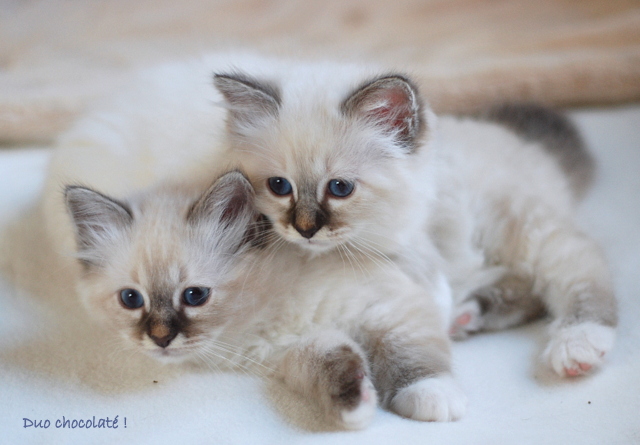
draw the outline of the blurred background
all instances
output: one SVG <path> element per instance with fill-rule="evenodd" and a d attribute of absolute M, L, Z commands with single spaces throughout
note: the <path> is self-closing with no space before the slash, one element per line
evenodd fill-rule
<path fill-rule="evenodd" d="M 634 0 L 309 0 L 302 2 L 282 0 L 105 0 L 83 1 L 45 0 L 0 0 L 0 143 L 11 145 L 50 141 L 93 100 L 116 89 L 128 71 L 166 61 L 182 59 L 217 50 L 251 49 L 301 58 L 323 58 L 371 61 L 414 74 L 431 105 L 439 112 L 469 112 L 486 103 L 501 100 L 533 100 L 557 106 L 589 106 L 639 101 L 640 97 L 640 2 Z"/>

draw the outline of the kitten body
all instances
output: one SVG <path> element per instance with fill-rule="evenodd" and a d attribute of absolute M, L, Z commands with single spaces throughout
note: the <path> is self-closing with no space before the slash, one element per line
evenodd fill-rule
<path fill-rule="evenodd" d="M 166 362 L 199 359 L 215 366 L 230 366 L 276 377 L 321 407 L 328 422 L 346 429 L 362 428 L 372 420 L 377 404 L 414 420 L 456 420 L 464 414 L 467 399 L 451 376 L 451 363 L 446 324 L 432 297 L 437 294 L 448 296 L 449 287 L 441 273 L 431 271 L 420 284 L 391 260 L 370 255 L 349 258 L 307 251 L 294 244 L 281 242 L 269 232 L 257 233 L 262 224 L 255 209 L 252 189 L 239 173 L 228 173 L 206 190 L 206 183 L 234 164 L 219 144 L 224 141 L 224 113 L 209 110 L 204 104 L 216 109 L 209 99 L 199 98 L 187 118 L 175 95 L 165 102 L 153 96 L 162 85 L 178 95 L 190 89 L 171 84 L 177 77 L 166 74 L 190 70 L 178 65 L 145 75 L 142 86 L 122 94 L 133 102 L 117 98 L 82 121 L 61 139 L 52 160 L 44 200 L 47 229 L 61 260 L 76 273 L 79 292 L 90 313 L 103 319 L 135 346 Z M 209 297 L 200 304 L 190 304 L 187 293 L 196 288 Z M 247 197 L 231 207 L 229 195 Z M 400 180 L 409 166 L 394 167 Z M 434 293 L 425 291 L 427 281 Z M 149 189 L 134 196 L 132 191 Z M 168 186 L 175 181 L 187 184 Z M 192 98 L 181 96 L 179 102 Z"/>
<path fill-rule="evenodd" d="M 60 196 L 61 184 L 87 184 L 120 200 L 130 191 L 162 181 L 181 180 L 198 188 L 231 167 L 241 165 L 255 190 L 257 211 L 266 215 L 266 250 L 252 249 L 237 267 L 242 280 L 228 280 L 230 304 L 221 304 L 220 319 L 211 314 L 211 339 L 217 354 L 241 366 L 270 366 L 289 386 L 317 400 L 331 419 L 347 428 L 358 428 L 370 421 L 378 392 L 383 405 L 402 415 L 427 421 L 458 418 L 464 410 L 464 396 L 451 379 L 446 330 L 451 319 L 455 335 L 519 324 L 546 308 L 556 317 L 546 358 L 559 374 L 576 375 L 599 363 L 612 344 L 616 309 L 606 266 L 595 243 L 580 233 L 572 223 L 572 184 L 540 140 L 526 140 L 501 124 L 443 116 L 439 122 L 421 101 L 414 85 L 403 76 L 382 74 L 376 69 L 337 64 L 300 64 L 246 56 L 215 56 L 196 63 L 174 65 L 144 73 L 129 91 L 109 101 L 63 137 L 52 162 L 44 204 L 48 230 L 59 252 L 72 252 L 74 231 Z M 268 180 L 285 177 L 292 187 L 288 195 L 274 196 Z M 345 197 L 326 197 L 330 182 L 355 186 Z M 219 95 L 211 86 L 211 72 L 218 73 Z"/>
<path fill-rule="evenodd" d="M 543 356 L 560 376 L 582 374 L 601 362 L 601 356 L 612 347 L 617 320 L 616 303 L 607 264 L 597 244 L 580 231 L 573 221 L 573 212 L 578 198 L 585 190 L 575 184 L 586 184 L 585 175 L 589 173 L 579 162 L 575 166 L 578 172 L 567 172 L 540 140 L 527 140 L 500 124 L 469 119 L 441 119 L 442 132 L 447 135 L 446 168 L 442 168 L 443 184 L 454 184 L 440 195 L 446 199 L 440 199 L 429 229 L 445 259 L 457 304 L 454 314 L 453 334 L 460 337 L 479 330 L 493 330 L 515 325 L 537 318 L 546 310 L 555 318 L 550 328 L 550 342 Z M 470 269 L 485 270 L 497 267 L 503 271 L 491 282 L 479 285 L 463 275 Z M 473 144 L 465 135 L 473 134 Z M 530 112 L 539 112 L 535 106 Z"/>
<path fill-rule="evenodd" d="M 434 287 L 439 271 L 445 272 L 453 288 L 452 336 L 461 338 L 474 331 L 506 328 L 537 318 L 547 310 L 555 319 L 544 358 L 559 375 L 579 376 L 601 363 L 601 357 L 612 347 L 617 320 L 616 303 L 606 262 L 597 244 L 579 230 L 573 221 L 574 204 L 583 196 L 593 174 L 593 163 L 574 127 L 565 117 L 542 107 L 530 105 L 498 106 L 479 118 L 442 117 L 438 124 L 429 109 L 422 104 L 417 89 L 407 77 L 395 74 L 370 74 L 352 67 L 302 66 L 269 72 L 240 70 L 217 73 L 214 81 L 228 105 L 227 138 L 228 155 L 245 168 L 257 193 L 257 207 L 264 213 L 279 236 L 309 253 L 349 258 L 357 264 L 364 256 L 393 261 L 439 301 L 447 298 Z"/>

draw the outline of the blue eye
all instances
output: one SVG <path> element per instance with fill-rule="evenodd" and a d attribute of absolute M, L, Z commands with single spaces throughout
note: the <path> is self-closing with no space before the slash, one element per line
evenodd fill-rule
<path fill-rule="evenodd" d="M 144 305 L 144 300 L 140 292 L 134 289 L 124 289 L 120 291 L 120 300 L 124 306 L 130 309 L 138 309 Z"/>
<path fill-rule="evenodd" d="M 283 196 L 288 195 L 292 193 L 292 187 L 290 183 L 287 179 L 280 177 L 270 177 L 268 181 L 269 188 L 277 195 Z"/>
<path fill-rule="evenodd" d="M 199 306 L 203 304 L 207 301 L 210 294 L 210 289 L 203 287 L 191 287 L 186 289 L 183 293 L 183 299 L 184 303 L 190 306 Z"/>
<path fill-rule="evenodd" d="M 334 196 L 342 198 L 349 195 L 353 192 L 354 188 L 354 184 L 350 182 L 340 179 L 333 179 L 329 181 L 327 188 L 329 192 Z"/>

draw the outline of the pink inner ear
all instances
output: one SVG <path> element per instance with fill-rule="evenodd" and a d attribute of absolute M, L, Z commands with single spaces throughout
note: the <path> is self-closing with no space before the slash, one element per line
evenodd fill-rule
<path fill-rule="evenodd" d="M 388 127 L 389 130 L 400 130 L 402 135 L 406 135 L 409 131 L 409 125 L 411 114 L 410 98 L 407 96 L 407 92 L 400 88 L 390 88 L 379 92 L 372 97 L 371 103 L 374 107 L 364 113 L 366 116 L 370 117 L 381 125 Z"/>

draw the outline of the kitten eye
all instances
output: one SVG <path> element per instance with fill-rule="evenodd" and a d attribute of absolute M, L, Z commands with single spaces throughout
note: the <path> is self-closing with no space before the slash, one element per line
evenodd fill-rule
<path fill-rule="evenodd" d="M 203 304 L 207 301 L 210 293 L 210 289 L 203 287 L 192 287 L 186 289 L 183 293 L 183 299 L 184 303 L 190 306 L 199 306 Z"/>
<path fill-rule="evenodd" d="M 292 187 L 290 183 L 287 179 L 280 177 L 270 177 L 268 181 L 269 188 L 277 195 L 283 196 L 288 195 L 292 193 Z"/>
<path fill-rule="evenodd" d="M 144 300 L 140 292 L 134 289 L 124 289 L 120 291 L 120 300 L 124 306 L 130 309 L 138 309 L 144 305 Z"/>
<path fill-rule="evenodd" d="M 345 197 L 349 195 L 353 192 L 354 188 L 354 184 L 350 182 L 340 179 L 333 179 L 329 181 L 327 186 L 329 193 L 336 197 L 340 197 L 341 198 Z"/>

